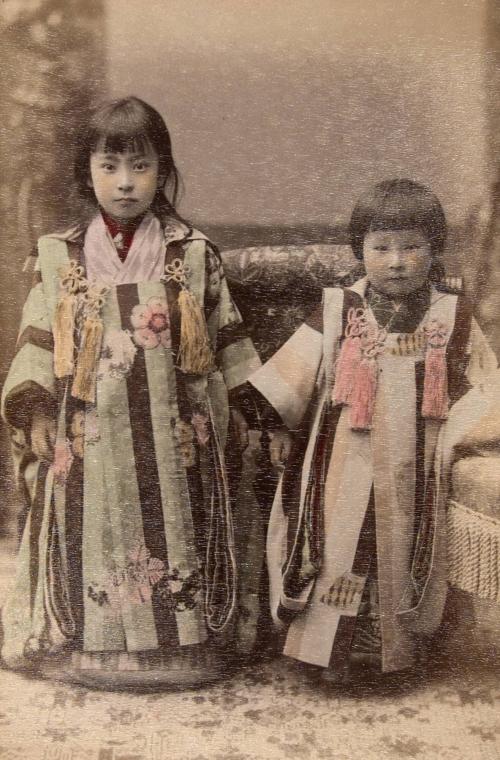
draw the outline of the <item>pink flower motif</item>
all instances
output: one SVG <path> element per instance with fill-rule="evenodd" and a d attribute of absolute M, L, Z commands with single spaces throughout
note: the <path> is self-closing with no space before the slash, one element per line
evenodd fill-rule
<path fill-rule="evenodd" d="M 127 575 L 131 588 L 131 602 L 140 604 L 151 600 L 153 586 L 160 581 L 165 574 L 165 567 L 164 562 L 156 558 L 151 558 L 150 552 L 143 543 L 137 541 L 134 547 L 129 553 L 129 562 Z"/>
<path fill-rule="evenodd" d="M 134 329 L 133 337 L 136 344 L 146 349 L 150 349 L 155 348 L 161 345 L 167 349 L 171 346 L 171 341 L 170 322 L 168 309 L 168 305 L 166 299 L 158 297 L 153 297 L 148 300 L 146 304 L 139 304 L 133 308 L 131 316 L 131 322 Z"/>
<path fill-rule="evenodd" d="M 97 442 L 100 438 L 99 426 L 99 422 L 97 413 L 96 409 L 90 409 L 86 411 L 85 430 L 85 436 L 88 443 L 93 443 Z"/>
<path fill-rule="evenodd" d="M 130 332 L 125 330 L 112 329 L 105 332 L 98 370 L 98 380 L 102 380 L 106 378 L 120 379 L 126 376 L 132 368 L 137 351 L 137 347 L 132 339 Z M 86 422 L 88 426 L 88 418 Z"/>
<path fill-rule="evenodd" d="M 145 580 L 141 581 L 137 580 L 131 586 L 129 592 L 129 599 L 132 604 L 137 604 L 139 605 L 151 601 L 152 595 L 152 590 L 150 584 Z"/>
<path fill-rule="evenodd" d="M 70 442 L 66 439 L 63 441 L 57 441 L 55 445 L 54 456 L 54 460 L 51 466 L 55 482 L 60 485 L 64 485 L 67 479 L 74 459 Z"/>
<path fill-rule="evenodd" d="M 191 421 L 196 434 L 197 439 L 200 445 L 204 446 L 209 442 L 210 436 L 208 430 L 208 417 L 200 413 L 194 413 L 192 416 Z"/>

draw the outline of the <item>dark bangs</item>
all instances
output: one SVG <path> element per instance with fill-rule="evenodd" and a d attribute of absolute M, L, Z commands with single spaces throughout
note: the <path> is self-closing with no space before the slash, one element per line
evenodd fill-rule
<path fill-rule="evenodd" d="M 362 259 L 364 238 L 370 232 L 384 230 L 418 229 L 424 233 L 430 242 L 433 254 L 438 254 L 442 252 L 446 240 L 447 230 L 445 215 L 439 200 L 427 187 L 407 179 L 396 179 L 381 182 L 361 196 L 352 213 L 349 225 L 349 233 L 354 254 L 358 259 Z"/>
<path fill-rule="evenodd" d="M 151 142 L 141 133 L 133 135 L 129 134 L 121 134 L 113 130 L 111 133 L 104 134 L 96 136 L 95 145 L 91 148 L 91 153 L 97 150 L 104 153 L 118 153 L 129 152 L 141 154 L 149 151 L 152 146 Z"/>
<path fill-rule="evenodd" d="M 159 173 L 166 183 L 157 200 L 160 204 L 165 201 L 167 192 L 169 205 L 175 208 L 179 184 L 179 176 L 173 158 L 170 136 L 164 120 L 156 110 L 140 99 L 132 96 L 106 103 L 96 108 L 91 114 L 85 127 L 79 136 L 76 147 L 74 172 L 78 190 L 83 197 L 94 199 L 93 190 L 88 187 L 90 172 L 90 155 L 97 150 L 112 153 L 134 152 L 142 153 L 154 148 L 159 160 Z"/>

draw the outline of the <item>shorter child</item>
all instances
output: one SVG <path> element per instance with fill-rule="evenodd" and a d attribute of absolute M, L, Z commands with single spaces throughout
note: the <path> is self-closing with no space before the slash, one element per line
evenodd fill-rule
<path fill-rule="evenodd" d="M 415 665 L 420 641 L 440 624 L 447 589 L 443 514 L 446 492 L 438 466 L 440 432 L 451 405 L 496 366 L 496 361 L 481 332 L 464 297 L 434 283 L 438 255 L 443 251 L 447 231 L 444 213 L 438 199 L 425 187 L 407 179 L 381 182 L 362 196 L 351 213 L 350 232 L 354 253 L 364 264 L 366 276 L 348 288 L 325 289 L 323 303 L 283 346 L 250 380 L 261 396 L 268 420 L 275 418 L 270 451 L 275 464 L 287 459 L 273 507 L 268 534 L 268 554 L 274 619 L 288 625 L 284 654 L 323 668 L 327 680 L 345 680 L 352 662 L 362 662 L 388 673 Z M 293 433 L 293 438 L 275 426 L 281 423 Z"/>

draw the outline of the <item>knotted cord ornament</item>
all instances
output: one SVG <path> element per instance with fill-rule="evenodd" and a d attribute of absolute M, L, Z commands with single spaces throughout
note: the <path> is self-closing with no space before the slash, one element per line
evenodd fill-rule
<path fill-rule="evenodd" d="M 354 430 L 371 430 L 378 380 L 378 358 L 386 349 L 386 342 L 392 318 L 383 329 L 368 319 L 366 308 L 350 308 L 348 312 L 345 333 L 335 373 L 335 382 L 332 394 L 332 402 L 350 406 L 350 427 Z M 424 418 L 442 420 L 447 419 L 449 406 L 446 353 L 450 330 L 448 326 L 436 319 L 431 319 L 423 328 L 412 334 L 398 337 L 398 348 L 390 350 L 392 354 L 404 356 L 425 346 L 425 367 L 423 395 L 421 413 Z"/>
<path fill-rule="evenodd" d="M 193 374 L 205 374 L 213 367 L 214 359 L 205 318 L 202 309 L 195 296 L 190 290 L 188 284 L 188 277 L 191 271 L 180 259 L 175 259 L 165 267 L 165 274 L 163 278 L 164 282 L 172 282 L 179 286 L 178 303 L 180 314 L 180 339 L 178 357 L 179 367 L 183 372 Z"/>
<path fill-rule="evenodd" d="M 190 267 L 184 264 L 181 260 L 177 258 L 165 266 L 165 274 L 162 278 L 163 281 L 168 282 L 173 282 L 183 288 L 188 288 L 188 277 L 191 273 Z"/>
<path fill-rule="evenodd" d="M 61 274 L 60 284 L 63 295 L 59 300 L 55 311 L 53 332 L 54 336 L 54 366 L 55 376 L 60 379 L 70 376 L 73 372 L 74 366 L 74 353 L 75 347 L 74 334 L 79 294 L 85 292 L 89 286 L 84 274 L 84 269 L 76 261 L 72 261 L 67 270 Z"/>
<path fill-rule="evenodd" d="M 72 396 L 87 402 L 95 402 L 96 392 L 97 370 L 101 350 L 103 334 L 103 326 L 100 314 L 105 302 L 105 298 L 110 288 L 94 286 L 85 292 L 82 299 L 83 303 L 82 317 L 83 321 L 76 370 L 71 392 Z"/>
<path fill-rule="evenodd" d="M 447 419 L 449 406 L 447 373 L 446 350 L 449 332 L 447 326 L 437 320 L 433 319 L 424 328 L 426 336 L 427 347 L 425 357 L 425 370 L 422 409 L 422 417 L 441 420 Z"/>
<path fill-rule="evenodd" d="M 359 309 L 349 308 L 345 333 L 345 338 L 342 345 L 336 367 L 335 376 L 335 382 L 332 394 L 332 400 L 334 404 L 348 404 L 353 389 L 355 378 L 361 359 L 361 334 L 367 323 L 365 312 L 363 309 Z"/>
<path fill-rule="evenodd" d="M 366 324 L 360 335 L 360 341 L 361 359 L 357 368 L 352 392 L 350 396 L 350 425 L 353 430 L 367 430 L 371 429 L 378 382 L 378 356 L 384 351 L 387 334 L 387 330 L 375 324 Z"/>

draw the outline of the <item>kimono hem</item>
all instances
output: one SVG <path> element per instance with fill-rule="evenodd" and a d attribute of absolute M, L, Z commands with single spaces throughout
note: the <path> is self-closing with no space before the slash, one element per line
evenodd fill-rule
<path fill-rule="evenodd" d="M 349 406 L 334 405 L 331 399 L 336 366 L 350 309 L 365 309 L 368 320 L 376 320 L 365 300 L 367 282 L 363 279 L 350 288 L 325 290 L 323 305 L 250 380 L 290 429 L 298 430 L 273 506 L 268 535 L 268 555 L 273 613 L 277 622 L 289 622 L 284 654 L 321 667 L 345 668 L 356 639 L 367 599 L 376 588 L 382 670 L 391 671 L 408 667 L 415 661 L 417 637 L 432 633 L 440 622 L 446 594 L 445 503 L 448 485 L 441 466 L 440 435 L 443 421 L 422 418 L 425 349 L 420 334 L 428 322 L 446 326 L 446 355 L 450 401 L 455 402 L 470 386 L 471 379 L 481 366 L 484 375 L 497 365 L 494 356 L 474 322 L 463 297 L 442 292 L 431 286 L 428 306 L 415 333 L 388 332 L 382 353 L 377 358 L 377 390 L 371 431 L 352 430 Z"/>
<path fill-rule="evenodd" d="M 67 650 L 78 668 L 145 668 L 148 655 L 160 667 L 183 667 L 203 663 L 229 637 L 235 614 L 236 582 L 233 530 L 224 457 L 228 419 L 228 396 L 260 363 L 229 293 L 220 258 L 205 236 L 172 219 L 158 219 L 149 213 L 142 221 L 125 262 L 113 261 L 119 275 L 98 265 L 100 245 L 104 257 L 112 244 L 101 216 L 92 222 L 84 239 L 81 231 L 41 238 L 33 286 L 25 305 L 16 353 L 3 392 L 3 415 L 18 443 L 15 453 L 17 472 L 27 498 L 27 516 L 19 552 L 17 577 L 2 612 L 4 639 L 2 655 L 8 665 L 19 667 Z M 97 372 L 96 403 L 86 403 L 71 396 L 71 378 L 55 379 L 53 365 L 53 327 L 62 274 L 73 259 L 83 266 L 93 260 L 92 269 L 108 289 L 101 312 L 104 334 Z M 159 275 L 175 260 L 188 274 L 188 285 L 203 309 L 217 366 L 204 376 L 185 375 L 176 365 L 180 328 L 177 284 Z M 28 447 L 32 412 L 42 409 L 56 416 L 58 430 L 53 464 L 37 460 Z M 147 267 L 147 251 L 153 251 L 152 266 Z M 78 347 L 78 318 L 74 344 Z"/>

